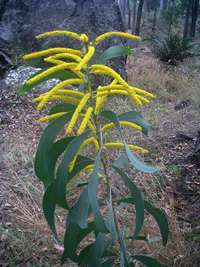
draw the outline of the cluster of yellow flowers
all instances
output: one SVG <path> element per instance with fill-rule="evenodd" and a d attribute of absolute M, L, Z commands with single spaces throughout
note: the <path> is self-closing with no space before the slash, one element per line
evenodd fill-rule
<path fill-rule="evenodd" d="M 101 35 L 91 42 L 86 34 L 79 34 L 67 31 L 53 31 L 40 34 L 35 38 L 40 39 L 56 36 L 68 36 L 81 42 L 82 46 L 80 50 L 62 47 L 51 48 L 25 55 L 23 58 L 27 60 L 43 57 L 43 61 L 53 65 L 47 69 L 43 71 L 26 81 L 26 85 L 33 85 L 41 81 L 45 78 L 57 72 L 67 70 L 74 74 L 74 77 L 59 82 L 47 92 L 42 94 L 33 100 L 38 103 L 37 110 L 41 109 L 50 101 L 61 101 L 74 104 L 76 107 L 71 119 L 66 129 L 66 134 L 70 136 L 77 127 L 77 135 L 82 134 L 86 128 L 90 129 L 93 136 L 88 138 L 83 144 L 83 146 L 90 143 L 94 143 L 96 150 L 100 149 L 96 136 L 97 129 L 94 122 L 101 110 L 103 105 L 109 96 L 118 94 L 127 96 L 139 107 L 144 103 L 149 103 L 149 99 L 154 98 L 154 95 L 144 90 L 131 86 L 115 71 L 110 67 L 100 64 L 91 64 L 90 62 L 95 52 L 96 46 L 105 39 L 112 36 L 119 37 L 123 37 L 136 40 L 140 40 L 140 37 L 132 34 L 120 32 L 108 32 Z M 98 86 L 95 91 L 89 78 L 93 75 L 100 75 L 107 76 L 111 79 L 110 83 L 104 86 Z M 55 114 L 49 115 L 41 118 L 40 121 L 45 122 L 63 116 L 66 112 L 60 112 Z M 126 121 L 121 121 L 120 124 L 124 127 L 129 127 L 141 131 L 142 129 L 139 125 Z M 124 147 L 124 144 L 120 143 L 104 143 L 105 148 L 120 148 Z M 146 154 L 148 151 L 138 146 L 129 145 L 130 149 L 139 151 Z M 102 126 L 102 133 L 114 127 L 113 122 Z"/>

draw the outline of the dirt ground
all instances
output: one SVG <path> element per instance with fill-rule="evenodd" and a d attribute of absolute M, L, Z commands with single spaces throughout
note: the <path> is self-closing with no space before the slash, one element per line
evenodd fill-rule
<path fill-rule="evenodd" d="M 149 106 L 143 108 L 144 117 L 152 123 L 153 127 L 145 143 L 151 153 L 148 157 L 154 162 L 161 167 L 161 172 L 153 176 L 133 172 L 134 178 L 152 200 L 167 213 L 170 224 L 170 242 L 166 248 L 161 248 L 159 241 L 147 245 L 141 244 L 136 246 L 141 252 L 153 254 L 169 267 L 194 267 L 200 266 L 200 168 L 200 133 L 199 98 L 200 76 L 200 67 L 194 67 L 191 62 L 186 62 L 184 68 L 178 68 L 163 66 L 147 52 L 140 51 L 136 59 L 129 59 L 127 66 L 129 80 L 139 87 L 155 92 L 158 98 Z M 0 266 L 59 266 L 59 250 L 55 249 L 51 236 L 41 211 L 42 186 L 34 175 L 33 166 L 33 158 L 43 126 L 36 121 L 39 116 L 35 110 L 32 101 L 33 95 L 19 97 L 14 89 L 0 85 L 0 148 L 1 152 L 0 159 Z M 123 99 L 114 99 L 110 108 L 122 110 L 124 106 L 131 105 Z M 149 218 L 150 226 L 143 230 L 148 231 L 153 235 L 157 230 Z M 58 225 L 62 228 L 62 218 L 57 217 Z M 129 140 L 133 141 L 134 137 L 128 133 Z M 64 266 L 73 266 L 71 263 Z M 145 137 L 141 137 L 142 142 Z"/>

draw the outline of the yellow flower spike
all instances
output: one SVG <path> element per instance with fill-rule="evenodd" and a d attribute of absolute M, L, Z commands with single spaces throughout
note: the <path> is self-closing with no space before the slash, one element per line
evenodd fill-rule
<path fill-rule="evenodd" d="M 113 78 L 119 82 L 119 83 L 123 85 L 127 88 L 129 87 L 129 86 L 121 76 L 121 75 L 116 72 L 116 71 L 109 67 L 104 65 L 98 64 L 93 64 L 91 67 L 92 73 L 97 74 L 101 74 L 112 77 Z"/>
<path fill-rule="evenodd" d="M 81 57 L 77 55 L 70 53 L 60 53 L 55 55 L 54 55 L 47 58 L 48 59 L 52 59 L 50 58 L 54 59 L 58 59 L 62 58 L 67 59 L 72 59 L 78 62 L 82 61 L 81 60 Z"/>
<path fill-rule="evenodd" d="M 46 122 L 51 120 L 54 119 L 58 118 L 67 113 L 65 112 L 60 112 L 58 113 L 57 113 L 50 115 L 42 117 L 37 121 L 42 122 Z"/>
<path fill-rule="evenodd" d="M 82 134 L 87 126 L 90 119 L 91 115 L 93 111 L 93 108 L 91 107 L 90 106 L 87 110 L 83 119 L 77 132 L 78 135 Z"/>
<path fill-rule="evenodd" d="M 102 106 L 106 100 L 107 98 L 107 96 L 101 96 L 103 97 L 98 97 L 96 98 L 96 102 L 94 114 L 97 115 L 100 111 Z"/>
<path fill-rule="evenodd" d="M 95 147 L 95 150 L 98 152 L 100 148 L 99 145 L 99 144 L 96 138 L 95 137 L 91 137 L 87 139 L 86 139 L 81 146 L 81 150 L 82 149 L 87 145 L 91 143 L 93 143 Z"/>
<path fill-rule="evenodd" d="M 124 144 L 122 143 L 106 143 L 104 144 L 105 148 L 110 148 L 119 149 L 124 148 Z M 134 145 L 129 144 L 128 146 L 131 150 L 138 151 L 145 154 L 149 153 L 149 151 L 145 149 L 142 148 L 142 147 Z"/>
<path fill-rule="evenodd" d="M 121 94 L 122 95 L 126 95 L 126 96 L 130 94 L 126 91 L 124 90 L 112 90 L 110 91 L 105 91 L 98 93 L 98 94 L 99 97 L 103 96 L 116 95 Z"/>
<path fill-rule="evenodd" d="M 134 128 L 132 129 L 137 130 L 142 131 L 142 127 L 138 125 L 135 123 L 127 121 L 120 121 L 120 125 L 123 126 L 129 127 L 130 128 Z M 108 123 L 110 124 L 106 124 L 102 129 L 103 133 L 104 132 L 115 127 L 115 124 L 113 123 Z"/>
<path fill-rule="evenodd" d="M 91 164 L 87 166 L 82 170 L 87 173 L 91 172 L 94 168 L 94 164 Z"/>
<path fill-rule="evenodd" d="M 57 95 L 67 94 L 72 96 L 75 97 L 83 97 L 84 95 L 84 93 L 77 91 L 69 89 L 61 89 L 57 91 L 56 94 Z M 44 98 L 47 94 L 48 95 L 49 92 L 47 92 L 40 95 L 40 96 L 34 99 L 34 102 L 37 102 Z"/>
<path fill-rule="evenodd" d="M 85 34 L 81 34 L 80 36 L 80 40 L 85 43 L 89 43 L 89 39 L 87 35 Z"/>
<path fill-rule="evenodd" d="M 58 65 L 60 64 L 67 63 L 65 61 L 54 59 L 50 57 L 46 58 L 45 57 L 44 61 L 50 63 Z"/>
<path fill-rule="evenodd" d="M 26 81 L 25 84 L 30 85 L 31 85 L 35 83 L 52 74 L 58 71 L 66 69 L 71 69 L 75 67 L 74 63 L 65 63 L 58 65 L 50 68 L 46 70 L 41 73 L 40 73 L 32 78 Z"/>
<path fill-rule="evenodd" d="M 157 97 L 153 94 L 146 91 L 142 89 L 131 86 L 129 87 L 132 88 L 137 94 L 141 94 L 150 98 L 155 98 Z"/>
<path fill-rule="evenodd" d="M 78 120 L 79 114 L 82 110 L 91 96 L 91 95 L 92 94 L 89 93 L 85 94 L 83 98 L 81 100 L 74 113 L 68 126 L 66 130 L 66 134 L 71 134 L 73 129 L 75 125 L 77 120 Z"/>
<path fill-rule="evenodd" d="M 94 137 L 89 137 L 91 138 L 87 138 L 81 145 L 79 150 L 72 161 L 71 162 L 69 166 L 69 171 L 71 172 L 73 170 L 76 160 L 78 156 L 84 148 L 86 146 L 91 143 L 93 143 L 95 147 L 95 149 L 98 153 L 99 149 L 99 145 L 97 139 Z"/>
<path fill-rule="evenodd" d="M 53 95 L 55 95 L 59 89 L 61 89 L 65 86 L 75 84 L 83 84 L 84 82 L 84 80 L 80 79 L 69 79 L 64 81 L 63 81 L 55 85 L 43 98 L 37 107 L 37 110 L 39 110 L 43 108 L 43 107 Z"/>
<path fill-rule="evenodd" d="M 93 46 L 89 46 L 88 51 L 81 61 L 76 68 L 76 70 L 77 70 L 81 71 L 80 70 L 85 67 L 88 62 L 92 57 L 95 51 L 95 48 Z"/>
<path fill-rule="evenodd" d="M 137 94 L 137 98 L 141 101 L 146 104 L 149 104 L 151 102 L 149 100 L 142 96 L 138 95 Z"/>
<path fill-rule="evenodd" d="M 49 100 L 51 101 L 55 100 L 56 101 L 63 101 L 69 103 L 71 103 L 77 105 L 79 104 L 80 100 L 76 98 L 67 96 L 55 95 L 53 95 L 49 97 L 47 101 L 46 97 L 44 97 L 41 99 L 35 98 L 33 102 L 35 103 L 38 102 L 45 100 L 45 105 Z M 37 108 L 37 110 L 40 110 L 41 108 L 41 103 L 40 103 Z"/>
<path fill-rule="evenodd" d="M 105 33 L 101 35 L 100 35 L 96 38 L 94 42 L 95 44 L 96 45 L 103 41 L 104 40 L 109 37 L 120 37 L 136 40 L 141 40 L 141 37 L 137 36 L 139 35 L 134 35 L 129 33 L 121 32 L 109 32 Z"/>
<path fill-rule="evenodd" d="M 96 135 L 96 130 L 91 120 L 89 120 L 88 123 L 88 127 L 94 135 L 95 133 Z M 80 113 L 80 117 L 83 118 L 85 117 L 85 114 L 84 113 Z"/>
<path fill-rule="evenodd" d="M 129 93 L 129 96 L 138 107 L 140 107 L 142 105 L 142 101 L 139 99 L 137 95 L 133 93 Z"/>
<path fill-rule="evenodd" d="M 48 32 L 43 33 L 36 36 L 37 39 L 42 39 L 50 37 L 65 36 L 81 41 L 80 35 L 74 32 L 69 31 L 65 31 L 59 30 L 58 31 L 54 31 Z"/>
<path fill-rule="evenodd" d="M 62 53 L 69 53 L 80 56 L 82 55 L 81 51 L 75 49 L 69 48 L 60 47 L 56 48 L 51 48 L 36 52 L 35 52 L 28 54 L 24 55 L 23 58 L 25 60 L 34 59 L 45 56 L 53 54 Z"/>

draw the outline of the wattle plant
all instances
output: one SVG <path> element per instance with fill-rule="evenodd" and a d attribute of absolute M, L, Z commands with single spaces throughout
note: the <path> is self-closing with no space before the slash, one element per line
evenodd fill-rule
<path fill-rule="evenodd" d="M 87 35 L 66 31 L 54 31 L 38 35 L 37 40 L 57 36 L 63 36 L 70 37 L 79 41 L 81 46 L 80 50 L 64 47 L 51 48 L 25 55 L 23 59 L 32 61 L 40 59 L 39 66 L 46 66 L 42 70 L 27 80 L 19 92 L 23 93 L 30 90 L 44 81 L 54 78 L 59 78 L 58 83 L 48 91 L 35 98 L 34 102 L 38 103 L 36 110 L 40 110 L 48 104 L 56 103 L 50 110 L 49 114 L 39 119 L 42 122 L 49 122 L 43 133 L 39 143 L 35 159 L 35 173 L 44 186 L 43 207 L 44 215 L 56 241 L 62 243 L 56 229 L 55 216 L 55 211 L 58 206 L 66 211 L 66 227 L 63 244 L 64 250 L 61 261 L 62 265 L 67 259 L 75 262 L 80 266 L 100 267 L 119 266 L 123 267 L 134 266 L 139 262 L 147 266 L 162 266 L 157 260 L 146 255 L 135 255 L 125 248 L 129 241 L 140 240 L 147 240 L 140 235 L 144 222 L 145 211 L 153 216 L 159 226 L 163 245 L 167 244 L 169 228 L 165 213 L 146 200 L 137 186 L 125 171 L 129 166 L 133 166 L 136 170 L 147 173 L 154 173 L 160 169 L 146 164 L 140 159 L 140 154 L 149 153 L 146 149 L 135 144 L 127 144 L 123 132 L 127 127 L 132 131 L 139 131 L 147 134 L 149 127 L 139 111 L 129 111 L 121 114 L 117 114 L 105 108 L 105 104 L 108 98 L 117 95 L 122 95 L 129 98 L 137 108 L 149 102 L 155 96 L 144 90 L 135 87 L 129 84 L 113 69 L 105 64 L 112 58 L 129 55 L 131 51 L 128 47 L 120 46 L 114 46 L 106 50 L 98 59 L 95 53 L 99 43 L 112 36 L 140 40 L 140 37 L 126 33 L 118 32 L 108 32 L 97 37 L 94 41 L 90 41 Z M 120 223 L 116 209 L 121 204 L 126 205 L 132 205 L 135 209 L 135 220 L 133 224 L 133 234 L 128 236 L 125 226 Z M 124 183 L 129 193 L 125 198 L 119 199 L 113 194 L 114 186 L 110 178 L 115 175 Z M 114 161 L 109 158 L 109 149 L 116 149 L 118 156 Z M 117 129 L 120 140 L 114 140 L 111 133 L 112 128 Z M 76 187 L 77 196 L 72 199 L 68 196 L 73 187 Z"/>

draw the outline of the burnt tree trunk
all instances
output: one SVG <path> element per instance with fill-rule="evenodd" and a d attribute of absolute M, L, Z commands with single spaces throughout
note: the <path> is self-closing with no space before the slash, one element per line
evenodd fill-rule
<path fill-rule="evenodd" d="M 139 35 L 140 34 L 140 30 L 141 22 L 142 14 L 144 2 L 144 0 L 140 0 L 138 6 L 137 14 L 136 25 L 135 30 L 135 34 Z"/>
<path fill-rule="evenodd" d="M 195 37 L 196 30 L 196 26 L 198 17 L 199 5 L 199 0 L 194 0 L 192 6 L 191 22 L 190 36 L 193 38 Z"/>
<path fill-rule="evenodd" d="M 186 5 L 186 10 L 184 24 L 183 39 L 187 38 L 188 37 L 189 29 L 190 12 L 191 10 L 191 0 L 187 0 Z"/>

